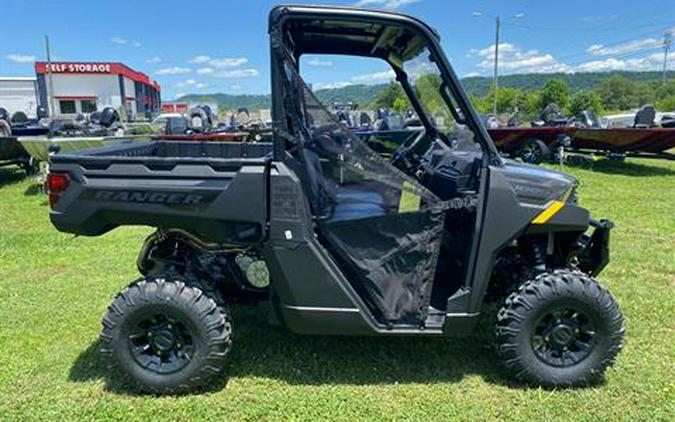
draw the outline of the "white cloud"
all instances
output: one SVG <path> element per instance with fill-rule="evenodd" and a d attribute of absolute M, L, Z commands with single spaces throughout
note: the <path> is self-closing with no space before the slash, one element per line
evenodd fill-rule
<path fill-rule="evenodd" d="M 575 66 L 575 71 L 580 72 L 597 72 L 618 70 L 633 71 L 637 71 L 656 70 L 661 68 L 663 64 L 663 54 L 659 53 L 655 53 L 644 57 L 625 60 L 610 58 L 603 60 L 599 60 L 587 62 Z M 675 67 L 675 63 L 671 62 L 669 68 Z"/>
<path fill-rule="evenodd" d="M 210 68 L 206 67 L 208 68 L 203 68 L 197 69 L 196 73 L 200 75 L 208 75 L 214 73 L 215 71 L 214 69 Z"/>
<path fill-rule="evenodd" d="M 317 59 L 319 58 L 316 58 L 309 60 L 305 63 L 308 65 L 318 67 L 329 67 L 333 65 L 334 64 L 330 61 L 324 60 Z"/>
<path fill-rule="evenodd" d="M 192 70 L 188 68 L 180 67 L 167 67 L 169 68 L 164 68 L 158 69 L 155 73 L 155 74 L 160 75 L 171 75 L 186 74 L 191 72 Z"/>
<path fill-rule="evenodd" d="M 199 55 L 201 56 L 197 56 L 188 61 L 189 63 L 194 64 L 201 64 L 206 63 L 211 60 L 211 57 L 206 55 Z"/>
<path fill-rule="evenodd" d="M 469 72 L 463 76 L 464 78 L 477 77 L 481 76 L 481 73 L 477 72 Z"/>
<path fill-rule="evenodd" d="M 218 68 L 228 68 L 237 67 L 242 65 L 248 62 L 248 59 L 243 57 L 235 58 L 214 58 L 210 56 L 206 55 L 199 55 L 189 60 L 189 63 L 194 64 L 207 64 L 213 67 Z"/>
<path fill-rule="evenodd" d="M 420 0 L 361 0 L 354 4 L 358 7 L 372 7 L 388 9 L 397 9 L 403 6 L 419 2 Z"/>
<path fill-rule="evenodd" d="M 333 89 L 337 89 L 344 88 L 344 87 L 352 85 L 352 83 L 350 82 L 341 82 L 321 83 L 317 83 L 313 84 L 313 90 Z"/>
<path fill-rule="evenodd" d="M 218 68 L 226 68 L 237 67 L 244 64 L 248 62 L 248 58 L 213 58 L 208 63 L 212 66 Z"/>
<path fill-rule="evenodd" d="M 34 55 L 14 54 L 9 54 L 5 56 L 6 59 L 17 63 L 29 63 L 33 62 L 37 59 Z"/>
<path fill-rule="evenodd" d="M 261 73 L 256 69 L 249 68 L 251 69 L 240 69 L 228 70 L 214 71 L 212 68 L 210 72 L 200 74 L 206 74 L 213 77 L 219 78 L 238 79 L 256 77 Z"/>
<path fill-rule="evenodd" d="M 140 42 L 135 40 L 131 42 L 126 39 L 121 37 L 116 36 L 109 39 L 113 44 L 122 45 L 129 45 L 135 48 L 139 48 L 143 45 Z"/>
<path fill-rule="evenodd" d="M 197 89 L 201 89 L 205 88 L 209 86 L 208 84 L 199 82 L 193 79 L 187 79 L 187 80 L 180 82 L 176 83 L 173 87 L 178 88 L 193 87 Z"/>
<path fill-rule="evenodd" d="M 500 73 L 547 73 L 562 72 L 566 73 L 583 72 L 600 72 L 617 70 L 636 71 L 659 70 L 663 62 L 663 53 L 655 53 L 641 57 L 625 59 L 610 57 L 600 60 L 581 61 L 571 64 L 562 62 L 550 54 L 541 52 L 537 50 L 524 50 L 516 45 L 506 43 L 500 45 Z M 471 50 L 469 54 L 474 57 L 478 56 L 481 60 L 477 66 L 483 73 L 492 70 L 494 65 L 494 45 L 480 50 Z M 625 53 L 649 44 L 642 40 L 641 44 L 635 43 L 630 46 L 618 45 L 613 47 L 616 51 L 607 52 L 605 47 L 598 45 L 592 46 L 588 50 L 590 56 L 596 56 L 613 55 Z M 675 67 L 675 61 L 671 61 L 670 68 Z"/>
<path fill-rule="evenodd" d="M 234 85 L 230 85 L 230 89 L 235 90 L 240 90 L 244 88 L 239 84 L 232 84 Z"/>
<path fill-rule="evenodd" d="M 156 56 L 155 56 L 151 58 L 147 60 L 146 59 L 146 63 L 151 64 L 156 64 L 162 62 L 162 60 L 160 57 Z"/>
<path fill-rule="evenodd" d="M 113 44 L 124 45 L 128 44 L 128 42 L 126 39 L 119 37 L 112 37 L 110 40 Z"/>
<path fill-rule="evenodd" d="M 354 82 L 365 83 L 372 83 L 385 82 L 390 80 L 395 79 L 396 76 L 394 70 L 385 71 L 372 73 L 354 76 L 350 79 Z"/>
<path fill-rule="evenodd" d="M 177 99 L 186 95 L 188 94 L 181 92 L 180 93 L 176 93 L 174 97 L 176 99 Z"/>
<path fill-rule="evenodd" d="M 567 72 L 571 70 L 570 67 L 560 62 L 550 54 L 542 53 L 534 49 L 525 51 L 513 44 L 507 43 L 500 43 L 499 48 L 499 65 L 501 70 L 507 73 L 542 73 Z M 494 68 L 494 63 L 495 45 L 479 50 L 472 50 L 474 54 L 481 58 L 478 68 L 485 70 Z"/>
<path fill-rule="evenodd" d="M 187 79 L 187 80 L 180 82 L 176 83 L 175 86 L 180 88 L 183 87 L 194 85 L 197 83 L 194 79 Z"/>
<path fill-rule="evenodd" d="M 617 55 L 636 51 L 661 47 L 663 44 L 663 40 L 651 38 L 639 40 L 634 40 L 620 44 L 611 46 L 605 46 L 601 44 L 595 44 L 590 46 L 586 51 L 590 54 L 596 56 L 600 56 Z"/>

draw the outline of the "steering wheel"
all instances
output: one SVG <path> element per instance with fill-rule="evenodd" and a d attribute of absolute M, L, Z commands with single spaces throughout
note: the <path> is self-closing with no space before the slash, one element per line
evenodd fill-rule
<path fill-rule="evenodd" d="M 426 131 L 422 130 L 415 136 L 410 138 L 402 145 L 395 150 L 390 159 L 390 163 L 404 172 L 410 175 L 414 175 L 420 165 L 420 161 L 414 152 L 415 148 L 419 143 L 420 141 L 424 139 L 426 135 Z"/>

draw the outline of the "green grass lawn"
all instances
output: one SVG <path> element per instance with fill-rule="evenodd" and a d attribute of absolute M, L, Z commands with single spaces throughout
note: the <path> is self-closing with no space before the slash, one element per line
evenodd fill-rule
<path fill-rule="evenodd" d="M 599 163 L 566 169 L 581 179 L 580 200 L 594 215 L 616 221 L 611 243 L 612 262 L 599 278 L 616 296 L 626 317 L 627 341 L 616 365 L 608 371 L 605 384 L 588 388 L 552 391 L 513 384 L 496 361 L 492 346 L 492 322 L 488 316 L 473 337 L 459 339 L 343 338 L 305 337 L 292 334 L 282 328 L 266 326 L 262 308 L 234 308 L 235 343 L 227 373 L 210 392 L 179 397 L 136 396 L 116 377 L 109 378 L 106 364 L 97 353 L 99 322 L 113 296 L 138 275 L 134 261 L 148 228 L 121 228 L 99 238 L 75 238 L 58 232 L 49 224 L 46 197 L 37 193 L 32 180 L 23 179 L 18 170 L 0 169 L 0 421 L 34 421 L 106 420 L 114 421 L 350 420 L 359 419 L 386 420 L 580 420 L 673 421 L 675 414 L 675 162 L 632 160 L 621 163 Z"/>

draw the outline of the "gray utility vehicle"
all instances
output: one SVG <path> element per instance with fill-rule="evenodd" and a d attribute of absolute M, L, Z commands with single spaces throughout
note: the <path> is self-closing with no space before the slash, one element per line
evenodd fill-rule
<path fill-rule="evenodd" d="M 281 323 L 296 333 L 331 335 L 439 336 L 472 332 L 486 299 L 500 301 L 496 327 L 497 353 L 516 378 L 549 386 L 579 385 L 595 380 L 614 362 L 624 335 L 622 316 L 612 296 L 592 278 L 607 264 L 610 221 L 592 221 L 587 210 L 577 205 L 574 178 L 560 173 L 503 160 L 473 110 L 432 29 L 414 18 L 392 13 L 336 7 L 282 6 L 272 9 L 269 22 L 274 130 L 272 143 L 158 142 L 122 145 L 51 157 L 48 183 L 52 222 L 59 230 L 80 235 L 100 235 L 122 225 L 145 225 L 157 228 L 142 247 L 137 266 L 144 276 L 117 295 L 103 320 L 101 347 L 128 378 L 145 390 L 170 393 L 187 391 L 205 384 L 224 369 L 232 344 L 233 326 L 228 307 L 235 302 L 264 302 L 269 305 L 271 323 Z M 388 62 L 425 129 L 386 159 L 371 150 L 322 106 L 298 74 L 300 56 L 307 53 L 365 56 Z"/>

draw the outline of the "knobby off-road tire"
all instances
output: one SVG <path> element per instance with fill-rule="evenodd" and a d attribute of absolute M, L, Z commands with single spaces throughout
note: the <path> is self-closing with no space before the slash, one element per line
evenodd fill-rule
<path fill-rule="evenodd" d="M 561 387 L 585 385 L 599 381 L 608 366 L 612 365 L 621 348 L 624 335 L 623 318 L 616 302 L 609 292 L 588 275 L 575 270 L 557 270 L 551 273 L 544 273 L 524 283 L 508 297 L 498 311 L 496 333 L 498 354 L 506 367 L 519 380 L 548 387 Z"/>
<path fill-rule="evenodd" d="M 158 394 L 182 394 L 204 387 L 224 369 L 232 343 L 232 327 L 230 313 L 221 296 L 218 303 L 198 287 L 199 282 L 177 276 L 149 276 L 131 284 L 116 296 L 102 322 L 103 329 L 100 336 L 102 353 L 110 357 L 113 365 L 132 383 L 141 391 Z"/>

